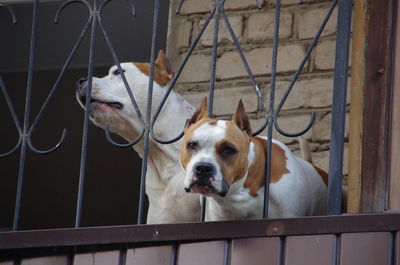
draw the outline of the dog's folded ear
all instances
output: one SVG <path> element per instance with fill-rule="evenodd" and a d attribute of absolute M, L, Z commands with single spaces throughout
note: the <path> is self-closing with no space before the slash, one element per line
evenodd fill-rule
<path fill-rule="evenodd" d="M 233 120 L 240 129 L 245 132 L 251 137 L 252 135 L 252 131 L 250 123 L 247 115 L 245 111 L 244 105 L 241 98 L 241 100 L 240 100 L 235 113 L 233 117 Z"/>
<path fill-rule="evenodd" d="M 171 79 L 173 78 L 175 74 L 169 60 L 162 49 L 159 52 L 156 60 L 155 63 L 159 68 L 161 72 L 165 72 L 169 79 Z"/>
<path fill-rule="evenodd" d="M 187 128 L 191 125 L 195 123 L 203 118 L 208 117 L 208 106 L 207 97 L 204 97 L 204 98 L 201 105 L 194 113 L 191 118 L 190 118 L 186 121 L 185 128 Z"/>

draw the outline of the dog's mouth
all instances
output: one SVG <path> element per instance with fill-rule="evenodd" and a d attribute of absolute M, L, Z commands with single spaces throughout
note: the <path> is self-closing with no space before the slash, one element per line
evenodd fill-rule
<path fill-rule="evenodd" d="M 189 188 L 185 188 L 185 191 L 188 192 L 198 193 L 202 195 L 209 196 L 214 195 L 218 195 L 221 197 L 225 197 L 227 193 L 227 191 L 223 191 L 221 192 L 217 191 L 215 187 L 210 184 L 200 183 L 196 181 L 194 182 L 192 182 Z"/>
<path fill-rule="evenodd" d="M 108 102 L 109 101 L 104 101 L 93 98 L 91 98 L 90 102 L 91 106 L 93 104 L 103 104 L 108 106 L 114 109 L 121 110 L 122 110 L 124 106 L 123 105 L 122 103 L 116 101 L 112 101 Z M 83 96 L 79 95 L 78 98 L 80 102 L 84 107 L 86 103 L 86 96 Z"/>

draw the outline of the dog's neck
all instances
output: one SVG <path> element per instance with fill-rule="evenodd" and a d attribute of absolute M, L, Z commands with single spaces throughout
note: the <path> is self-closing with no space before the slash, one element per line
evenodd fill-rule
<path fill-rule="evenodd" d="M 169 140 L 179 135 L 182 131 L 187 118 L 193 113 L 194 109 L 183 97 L 173 91 L 172 90 L 154 126 L 154 132 L 155 136 L 162 140 Z M 179 154 L 180 152 L 181 140 L 170 144 L 161 144 L 155 141 L 150 134 L 148 158 L 149 162 L 149 169 L 155 171 L 156 175 L 161 179 L 153 181 L 161 181 L 161 183 L 169 183 L 172 178 L 183 172 L 180 166 Z M 122 135 L 127 141 L 131 141 L 137 137 L 143 130 L 139 124 L 132 124 L 131 130 L 125 131 L 124 135 Z M 144 136 L 138 143 L 133 146 L 134 150 L 143 158 L 144 154 Z M 148 180 L 149 184 L 151 184 L 153 180 Z M 163 171 L 163 175 L 159 173 Z"/>

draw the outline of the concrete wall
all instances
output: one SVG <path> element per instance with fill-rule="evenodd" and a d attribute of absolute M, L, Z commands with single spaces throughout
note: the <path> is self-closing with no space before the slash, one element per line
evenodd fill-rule
<path fill-rule="evenodd" d="M 300 77 L 284 106 L 279 119 L 280 127 L 290 132 L 295 132 L 304 128 L 308 122 L 310 113 L 314 112 L 318 115 L 312 130 L 304 134 L 311 144 L 315 163 L 323 169 L 328 170 L 328 154 L 329 148 L 334 59 L 337 10 L 335 10 L 307 64 L 304 68 Z M 262 90 L 266 105 L 268 108 L 271 65 L 275 6 L 273 0 L 265 0 L 262 10 L 256 9 L 256 0 L 226 0 L 225 9 L 231 24 L 241 44 L 251 68 Z M 278 51 L 278 72 L 276 88 L 276 102 L 279 102 L 293 75 L 305 55 L 306 49 L 320 26 L 331 4 L 331 1 L 317 0 L 306 0 L 300 5 L 298 0 L 282 0 L 280 39 L 280 47 Z M 240 98 L 244 100 L 254 131 L 264 123 L 263 115 L 257 103 L 257 99 L 242 63 L 223 20 L 221 19 L 216 73 L 217 77 L 214 112 L 218 117 L 225 118 L 232 114 Z M 186 0 L 179 15 L 174 14 L 178 0 L 171 0 L 167 53 L 176 69 L 180 64 L 213 5 L 211 0 Z M 198 106 L 204 96 L 208 95 L 210 77 L 211 51 L 213 36 L 213 20 L 206 30 L 174 89 L 181 93 L 194 105 Z M 297 139 L 284 137 L 275 131 L 274 137 L 289 145 L 294 151 L 298 152 Z M 347 162 L 347 145 L 344 158 Z M 347 174 L 347 163 L 345 162 L 345 174 Z"/>

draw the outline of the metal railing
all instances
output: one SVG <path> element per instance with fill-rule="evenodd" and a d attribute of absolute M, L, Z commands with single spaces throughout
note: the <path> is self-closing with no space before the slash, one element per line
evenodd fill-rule
<path fill-rule="evenodd" d="M 296 137 L 303 134 L 309 130 L 315 120 L 316 114 L 312 113 L 309 122 L 303 130 L 296 132 L 288 132 L 279 127 L 279 115 L 286 100 L 316 45 L 319 38 L 334 10 L 337 5 L 339 10 L 337 28 L 335 69 L 334 80 L 330 156 L 329 163 L 328 208 L 328 215 L 341 214 L 341 200 L 344 135 L 344 124 L 346 109 L 346 97 L 352 0 L 333 0 L 331 5 L 319 29 L 307 49 L 306 54 L 298 67 L 277 107 L 275 109 L 275 85 L 277 72 L 281 0 L 276 0 L 271 80 L 269 91 L 269 106 L 265 106 L 260 90 L 224 9 L 224 0 L 213 0 L 213 6 L 210 13 L 194 39 L 174 77 L 168 85 L 166 92 L 155 113 L 151 112 L 156 51 L 160 0 L 154 0 L 154 7 L 149 82 L 146 113 L 141 113 L 121 66 L 116 52 L 102 21 L 102 12 L 104 8 L 111 0 L 95 0 L 91 2 L 84 0 L 69 0 L 61 4 L 55 15 L 55 24 L 61 17 L 64 9 L 74 3 L 81 3 L 89 9 L 89 17 L 81 32 L 49 94 L 36 117 L 31 124 L 29 120 L 30 116 L 32 84 L 37 38 L 40 4 L 39 0 L 34 0 L 34 4 L 27 85 L 24 114 L 24 118 L 22 124 L 18 119 L 12 102 L 7 92 L 6 86 L 0 76 L 0 86 L 19 134 L 19 139 L 15 147 L 9 151 L 0 154 L 0 158 L 10 155 L 19 151 L 20 155 L 17 188 L 12 232 L 18 232 L 21 200 L 23 188 L 27 150 L 44 155 L 59 150 L 67 136 L 67 130 L 64 129 L 59 141 L 54 147 L 47 150 L 40 150 L 32 144 L 31 136 L 39 124 L 41 119 L 60 84 L 61 79 L 68 68 L 85 35 L 90 31 L 90 41 L 88 71 L 88 87 L 86 95 L 84 122 L 82 139 L 79 181 L 75 219 L 75 229 L 81 227 L 82 206 L 83 199 L 88 145 L 89 117 L 95 53 L 96 37 L 99 33 L 103 35 L 119 70 L 128 95 L 142 125 L 142 129 L 137 138 L 127 143 L 119 143 L 113 140 L 108 129 L 105 130 L 105 136 L 110 143 L 119 147 L 130 147 L 142 140 L 144 141 L 144 151 L 142 165 L 139 206 L 137 224 L 143 224 L 145 220 L 145 189 L 149 144 L 151 139 L 159 143 L 166 144 L 176 142 L 183 136 L 183 132 L 171 139 L 160 139 L 155 134 L 153 128 L 171 91 L 179 78 L 188 60 L 209 24 L 214 19 L 214 30 L 211 61 L 211 76 L 209 88 L 209 106 L 208 113 L 209 117 L 213 117 L 213 108 L 214 90 L 216 82 L 216 65 L 219 21 L 221 16 L 227 28 L 257 96 L 259 105 L 264 114 L 265 122 L 253 135 L 258 135 L 267 128 L 267 139 L 272 139 L 273 127 L 281 134 L 290 137 Z M 269 187 L 272 141 L 268 141 L 267 152 L 263 217 L 268 218 Z M 18 20 L 12 7 L 0 3 L 0 7 L 7 8 L 14 24 Z M 224 264 L 228 264 L 229 258 L 230 240 L 226 241 Z M 205 220 L 205 198 L 202 198 L 201 223 Z M 179 13 L 185 0 L 180 0 L 176 12 Z M 128 0 L 133 16 L 135 13 L 134 3 Z M 177 247 L 173 247 L 173 259 L 176 263 L 176 255 Z M 256 0 L 257 6 L 261 9 L 261 2 Z M 121 255 L 126 255 L 126 250 Z"/>

